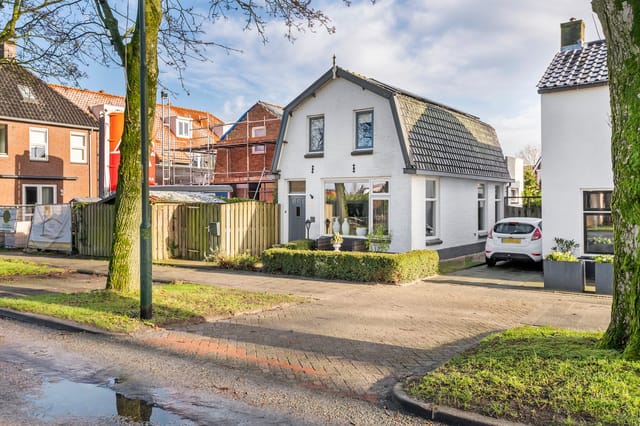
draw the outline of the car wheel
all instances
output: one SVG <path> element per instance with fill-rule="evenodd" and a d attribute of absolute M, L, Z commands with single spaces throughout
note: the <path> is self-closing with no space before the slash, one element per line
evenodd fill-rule
<path fill-rule="evenodd" d="M 488 267 L 494 267 L 496 265 L 496 261 L 495 259 L 486 257 L 486 263 Z"/>

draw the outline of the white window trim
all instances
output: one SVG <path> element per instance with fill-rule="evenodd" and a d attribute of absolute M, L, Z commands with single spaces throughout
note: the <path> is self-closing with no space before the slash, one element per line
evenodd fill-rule
<path fill-rule="evenodd" d="M 581 188 L 581 198 L 582 202 L 581 209 L 581 222 L 582 220 L 581 227 L 582 241 L 584 254 L 599 255 L 603 253 L 590 253 L 585 250 L 587 249 L 586 242 L 586 229 L 584 221 L 585 214 L 612 214 L 611 205 L 609 210 L 585 210 L 584 201 L 584 196 L 585 192 L 613 192 L 613 188 Z"/>
<path fill-rule="evenodd" d="M 494 184 L 494 218 L 496 218 L 496 221 L 500 220 L 504 218 L 504 198 L 502 194 L 504 190 L 502 184 Z M 495 208 L 499 206 L 499 213 L 496 214 Z M 498 191 L 495 189 L 498 188 Z"/>
<path fill-rule="evenodd" d="M 425 182 L 425 227 L 426 225 L 426 201 L 434 201 L 435 205 L 434 210 L 435 219 L 434 217 L 435 229 L 435 234 L 431 236 L 425 236 L 427 240 L 435 240 L 439 239 L 440 231 L 440 226 L 439 221 L 440 217 L 439 210 L 440 206 L 439 199 L 439 179 L 426 179 Z M 430 198 L 426 197 L 426 182 L 431 181 L 435 183 L 435 198 Z"/>
<path fill-rule="evenodd" d="M 176 124 L 175 131 L 176 137 L 183 138 L 191 138 L 192 136 L 192 119 L 180 117 L 176 117 Z M 180 132 L 181 124 L 187 126 L 187 132 Z"/>
<path fill-rule="evenodd" d="M 251 128 L 251 137 L 254 138 L 262 137 L 266 137 L 266 126 L 256 126 Z M 256 134 L 258 130 L 265 132 L 263 133 L 265 134 L 257 135 Z"/>
<path fill-rule="evenodd" d="M 23 184 L 21 189 L 22 195 L 22 204 L 27 206 L 32 205 L 42 205 L 42 188 L 53 188 L 53 204 L 57 204 L 57 185 L 45 184 Z M 37 188 L 37 199 L 36 204 L 26 204 L 26 189 L 32 187 Z M 30 214 L 26 208 L 24 212 L 25 217 L 33 217 L 33 209 Z"/>
<path fill-rule="evenodd" d="M 266 146 L 263 144 L 252 145 L 252 154 L 263 155 L 266 153 Z M 256 150 L 257 147 L 261 147 L 261 150 Z"/>
<path fill-rule="evenodd" d="M 48 161 L 48 129 L 44 128 L 29 128 L 29 159 L 32 161 Z M 32 141 L 31 136 L 32 132 L 41 133 L 45 134 L 45 158 L 36 158 L 32 157 Z"/>
<path fill-rule="evenodd" d="M 87 164 L 87 138 L 85 133 L 75 132 L 70 132 L 70 162 L 78 164 Z M 73 136 L 78 137 L 82 137 L 83 143 L 82 148 L 74 147 L 73 142 Z M 73 151 L 82 151 L 83 160 L 73 160 Z"/>
<path fill-rule="evenodd" d="M 373 231 L 373 200 L 389 200 L 389 207 L 391 207 L 391 195 L 392 191 L 391 184 L 391 177 L 362 177 L 360 178 L 352 178 L 338 179 L 334 178 L 328 179 L 324 179 L 321 181 L 322 187 L 322 206 L 326 205 L 325 190 L 326 184 L 345 183 L 359 182 L 368 181 L 369 187 L 369 194 L 368 206 L 369 212 L 367 228 L 368 228 L 367 233 Z M 373 193 L 373 186 L 374 182 L 379 182 L 381 181 L 385 181 L 389 182 L 389 191 L 385 193 Z M 392 232 L 391 227 L 392 222 L 389 211 L 389 217 L 388 230 L 390 234 Z M 349 238 L 355 238 L 366 239 L 366 236 L 363 237 L 355 235 L 349 235 Z M 324 217 L 324 208 L 323 210 L 323 218 L 326 222 L 327 217 Z M 330 234 L 322 234 L 325 235 L 332 235 Z"/>
<path fill-rule="evenodd" d="M 477 225 L 478 236 L 482 237 L 488 235 L 488 225 L 487 221 L 488 217 L 487 198 L 487 183 L 478 183 L 476 187 L 476 195 L 478 192 L 478 185 L 482 185 L 484 189 L 484 198 L 477 197 L 476 206 L 476 214 L 478 210 L 481 201 L 484 201 L 483 218 L 484 226 L 481 230 L 479 222 Z"/>
<path fill-rule="evenodd" d="M 8 131 L 9 131 L 8 127 L 9 127 L 7 123 L 0 123 L 0 127 L 3 126 L 4 126 L 5 130 L 5 146 L 6 152 L 0 152 L 0 157 L 8 157 L 9 145 Z"/>

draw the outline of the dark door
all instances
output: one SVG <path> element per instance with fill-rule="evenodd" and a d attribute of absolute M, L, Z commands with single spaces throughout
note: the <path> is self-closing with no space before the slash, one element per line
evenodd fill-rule
<path fill-rule="evenodd" d="M 289 236 L 288 240 L 291 241 L 305 238 L 305 196 L 303 195 L 289 196 Z"/>

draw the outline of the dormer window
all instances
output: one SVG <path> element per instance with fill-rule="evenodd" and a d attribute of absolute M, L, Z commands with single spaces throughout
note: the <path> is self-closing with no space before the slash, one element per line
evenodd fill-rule
<path fill-rule="evenodd" d="M 192 133 L 191 124 L 191 120 L 187 119 L 178 118 L 176 121 L 176 135 L 177 137 L 186 138 L 190 138 Z"/>
<path fill-rule="evenodd" d="M 31 87 L 24 85 L 17 85 L 18 89 L 24 101 L 32 102 L 36 102 L 38 100 L 37 99 L 34 92 Z"/>

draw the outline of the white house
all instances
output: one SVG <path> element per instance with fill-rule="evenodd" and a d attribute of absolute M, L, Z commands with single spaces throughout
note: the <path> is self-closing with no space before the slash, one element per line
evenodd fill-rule
<path fill-rule="evenodd" d="M 524 194 L 524 161 L 522 158 L 507 156 L 506 158 L 508 170 L 513 182 L 508 185 L 507 189 L 508 205 L 516 207 L 523 207 L 523 202 L 522 198 Z"/>
<path fill-rule="evenodd" d="M 501 214 L 505 184 L 511 181 L 495 130 L 476 117 L 335 66 L 286 106 L 271 170 L 279 176 L 278 199 L 283 208 L 281 219 L 281 235 L 283 242 L 304 238 L 306 220 L 310 239 L 315 239 L 339 229 L 346 237 L 365 240 L 365 234 L 379 227 L 392 234 L 391 251 L 398 252 L 428 248 L 437 250 L 445 258 L 483 251 L 487 231 Z"/>
<path fill-rule="evenodd" d="M 610 113 L 606 46 L 604 40 L 584 43 L 584 24 L 582 20 L 572 20 L 561 25 L 561 50 L 555 56 L 537 86 L 541 97 L 541 120 L 542 154 L 545 163 L 542 176 L 543 253 L 548 254 L 554 245 L 554 238 L 574 239 L 579 245 L 579 255 L 613 253 L 610 205 L 613 183 L 611 157 L 611 144 Z"/>

